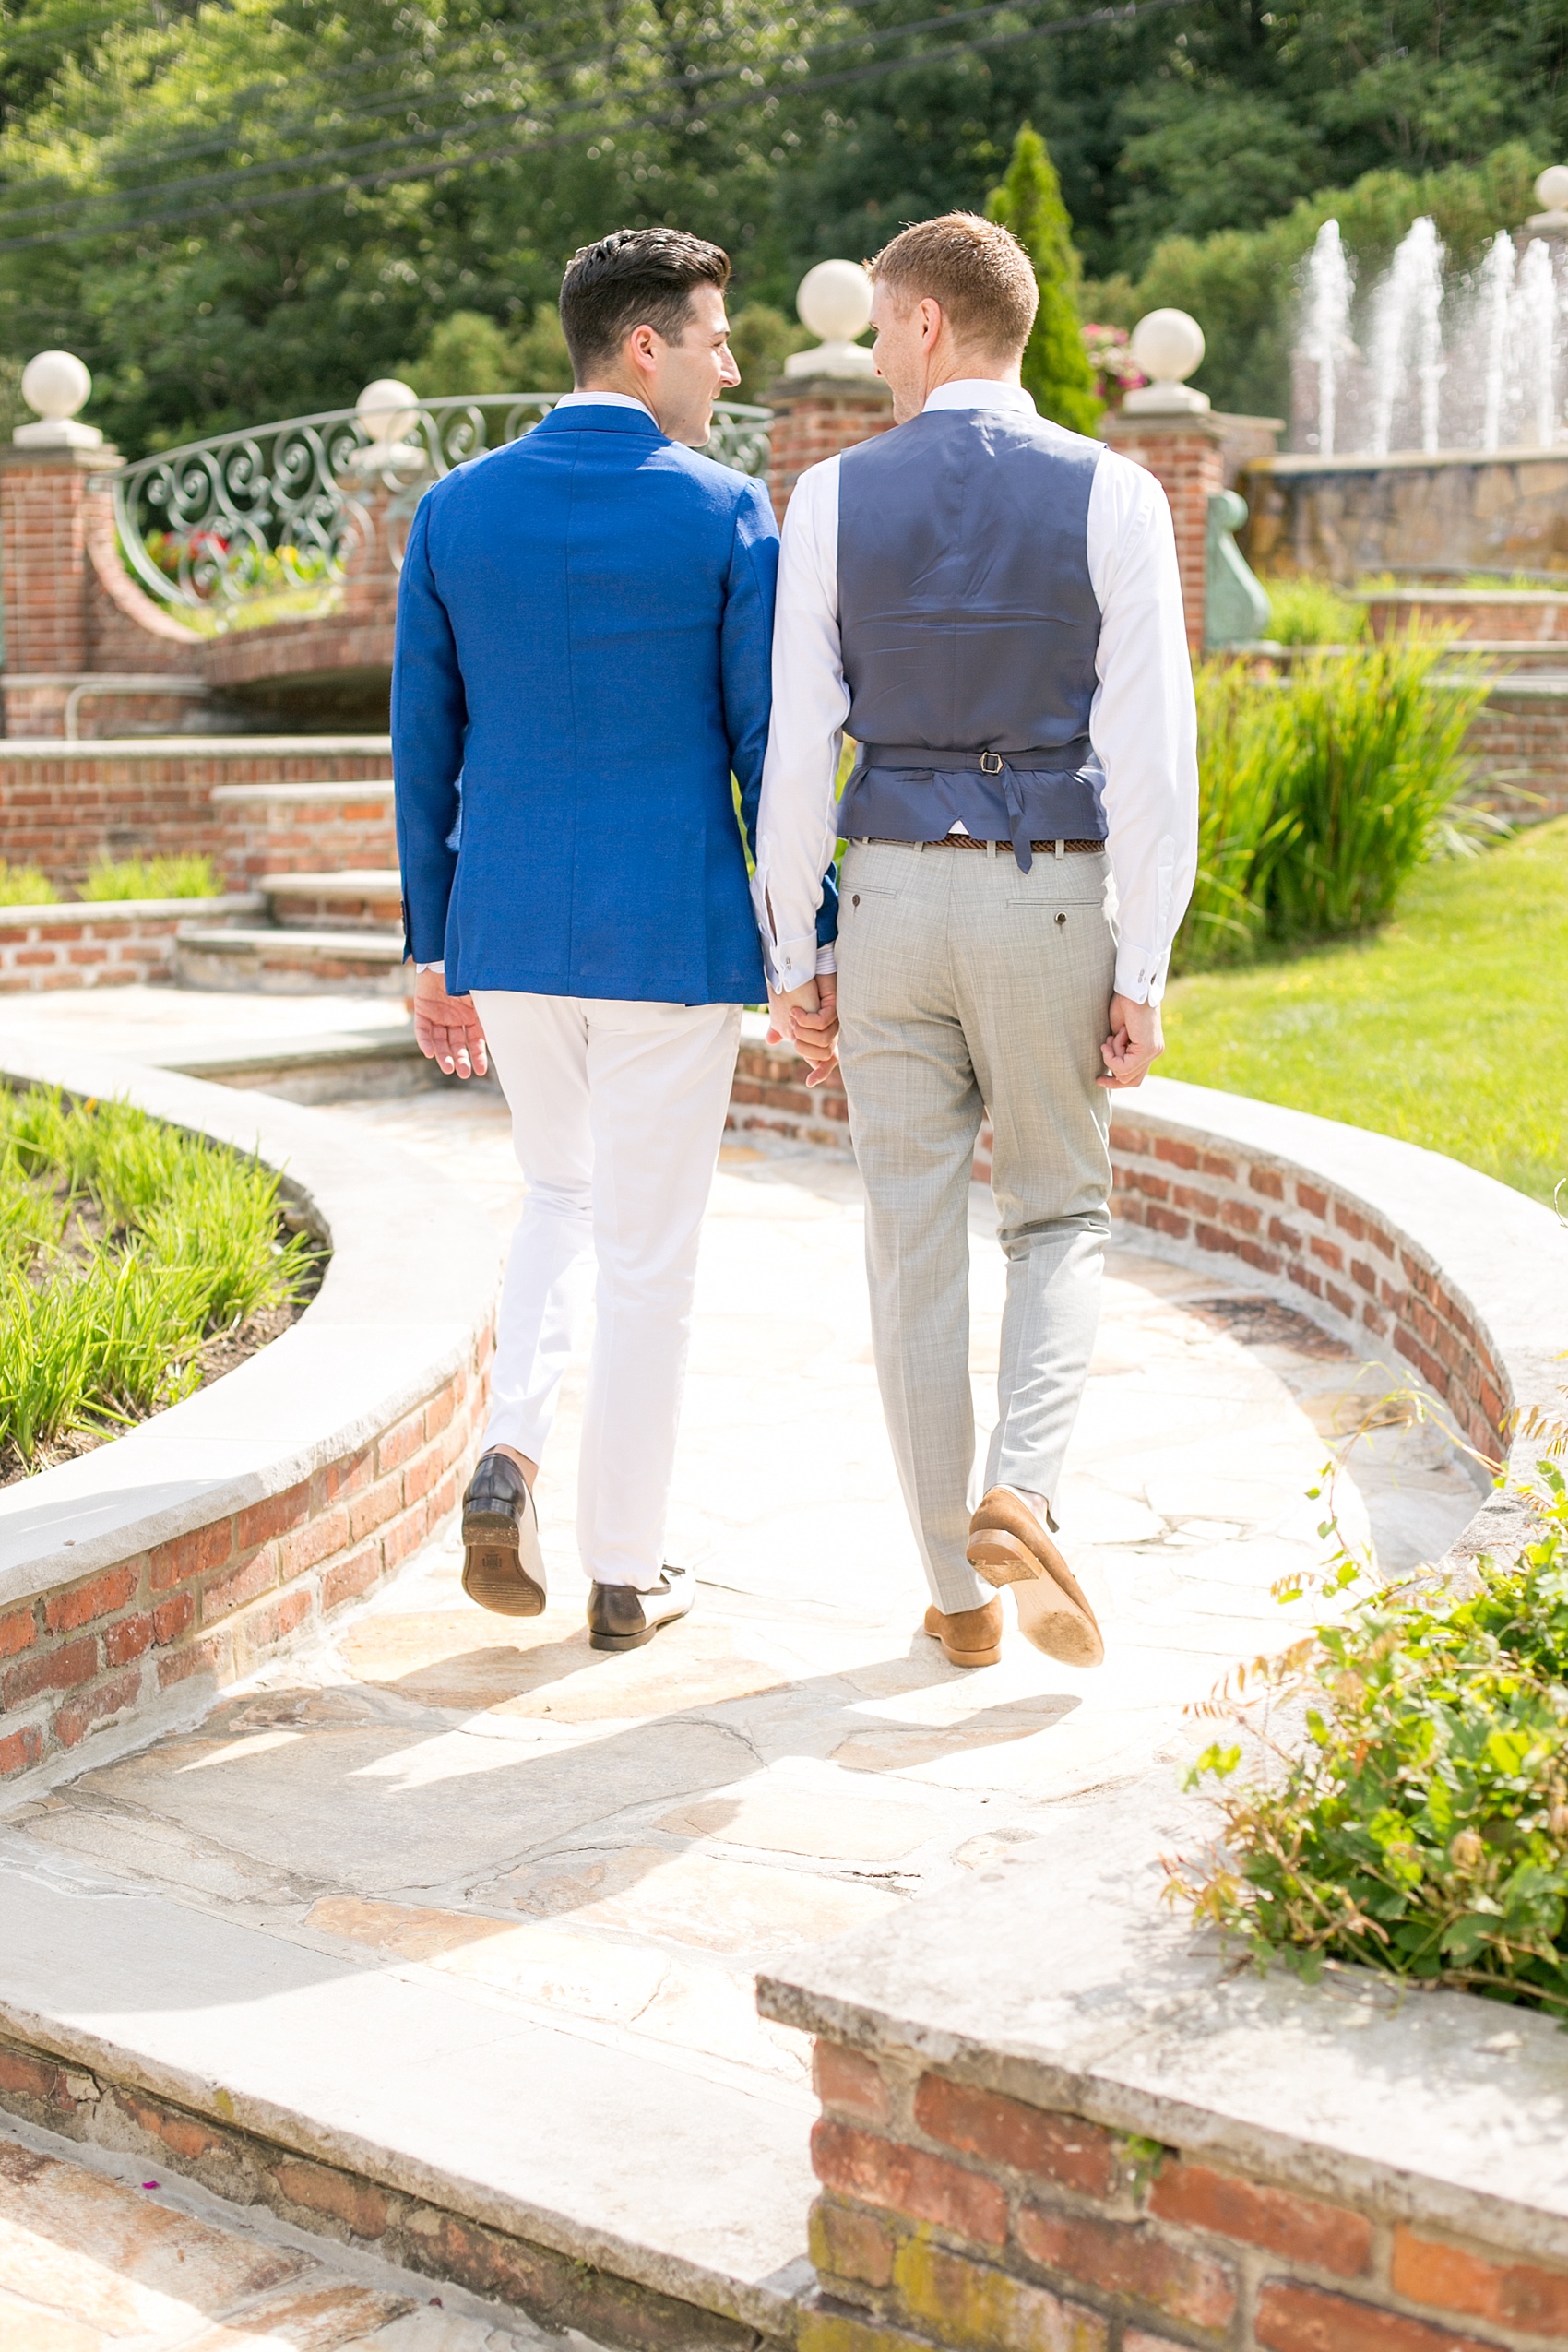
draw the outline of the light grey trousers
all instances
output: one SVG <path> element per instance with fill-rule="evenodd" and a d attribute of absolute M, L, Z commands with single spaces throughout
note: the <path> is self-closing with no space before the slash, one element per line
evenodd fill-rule
<path fill-rule="evenodd" d="M 994 1132 L 992 1182 L 1007 1272 L 995 1426 L 984 1479 L 1054 1498 L 1086 1381 L 1098 1320 L 1111 1177 L 1108 1092 L 1096 1085 L 1114 977 L 1115 940 L 1104 909 L 1106 856 L 1037 854 L 1027 876 L 1009 851 L 853 841 L 844 857 L 838 940 L 840 1052 L 854 1146 L 866 1194 L 866 1252 L 876 1372 L 902 1490 L 935 1602 L 954 1613 L 991 1598 L 966 1560 L 976 1427 L 968 1363 L 968 1208 L 971 1160 L 984 1110 Z"/>

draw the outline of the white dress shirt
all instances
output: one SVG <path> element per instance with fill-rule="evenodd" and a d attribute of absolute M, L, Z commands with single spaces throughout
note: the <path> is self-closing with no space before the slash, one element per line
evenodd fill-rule
<path fill-rule="evenodd" d="M 1135 1002 L 1159 1002 L 1173 943 L 1195 875 L 1197 815 L 1195 714 L 1172 523 L 1165 493 L 1152 473 L 1108 448 L 1096 465 L 1087 519 L 1087 566 L 1101 618 L 1088 733 L 1105 771 L 1103 802 L 1118 922 L 1115 991 Z M 843 671 L 837 610 L 838 457 L 805 470 L 793 491 L 783 527 L 775 624 L 772 721 L 761 790 L 754 898 L 770 978 L 778 989 L 790 990 L 835 967 L 832 950 L 816 945 L 815 919 L 837 838 L 837 773 L 850 695 Z M 1035 411 L 1031 395 L 1016 386 L 970 378 L 948 383 L 931 394 L 926 408 Z"/>
<path fill-rule="evenodd" d="M 633 397 L 606 390 L 577 390 L 559 396 L 553 404 L 557 408 L 588 405 L 609 405 L 641 410 L 652 419 L 652 412 L 643 401 Z M 444 975 L 444 958 L 416 964 L 416 973 L 433 970 Z"/>

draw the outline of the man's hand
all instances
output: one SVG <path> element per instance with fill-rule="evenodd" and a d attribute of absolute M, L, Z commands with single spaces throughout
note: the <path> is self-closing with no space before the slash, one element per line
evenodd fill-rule
<path fill-rule="evenodd" d="M 466 1079 L 472 1075 L 484 1076 L 488 1069 L 488 1055 L 483 1032 L 470 996 L 448 996 L 443 973 L 429 968 L 416 974 L 412 1004 L 416 1042 L 422 1055 L 435 1060 L 443 1072 Z"/>
<path fill-rule="evenodd" d="M 808 1062 L 807 1086 L 820 1085 L 832 1075 L 835 1064 L 837 1030 L 836 1007 L 837 976 L 829 973 L 780 995 L 768 988 L 770 1020 L 767 1042 L 789 1044 Z"/>
<path fill-rule="evenodd" d="M 1136 1003 L 1119 994 L 1112 996 L 1109 1010 L 1110 1034 L 1100 1048 L 1106 1068 L 1096 1083 L 1110 1089 L 1135 1088 L 1165 1049 L 1158 1005 Z"/>
<path fill-rule="evenodd" d="M 791 1039 L 808 1063 L 807 1084 L 810 1087 L 825 1083 L 834 1075 L 837 1054 L 837 974 L 823 974 L 815 981 L 818 1002 L 815 1011 L 797 1009 L 790 1014 Z"/>

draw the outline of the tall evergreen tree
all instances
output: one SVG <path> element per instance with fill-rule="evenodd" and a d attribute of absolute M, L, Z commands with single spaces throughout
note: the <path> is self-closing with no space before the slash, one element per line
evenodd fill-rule
<path fill-rule="evenodd" d="M 1039 309 L 1022 361 L 1022 380 L 1040 413 L 1070 430 L 1091 434 L 1103 406 L 1096 395 L 1095 375 L 1084 344 L 1076 292 L 1081 265 L 1072 243 L 1072 224 L 1063 200 L 1058 177 L 1042 137 L 1027 122 L 1017 132 L 1007 173 L 988 197 L 987 217 L 1014 232 L 1032 258 L 1039 291 Z"/>

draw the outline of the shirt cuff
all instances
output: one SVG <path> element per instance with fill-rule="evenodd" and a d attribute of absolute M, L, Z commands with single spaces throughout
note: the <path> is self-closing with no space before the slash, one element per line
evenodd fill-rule
<path fill-rule="evenodd" d="M 416 974 L 429 971 L 434 971 L 444 977 L 445 968 L 444 958 L 426 962 L 416 961 Z"/>
<path fill-rule="evenodd" d="M 818 977 L 835 975 L 837 971 L 836 947 L 834 943 L 818 944 L 816 950 L 815 972 Z"/>
<path fill-rule="evenodd" d="M 1162 1000 L 1168 975 L 1170 949 L 1169 945 L 1158 952 L 1123 938 L 1118 944 L 1114 986 L 1116 993 L 1134 1002 L 1156 1005 Z"/>
<path fill-rule="evenodd" d="M 778 992 L 784 993 L 805 985 L 818 971 L 819 946 L 814 932 L 797 938 L 772 943 L 764 935 L 765 956 L 769 968 L 769 975 Z"/>

